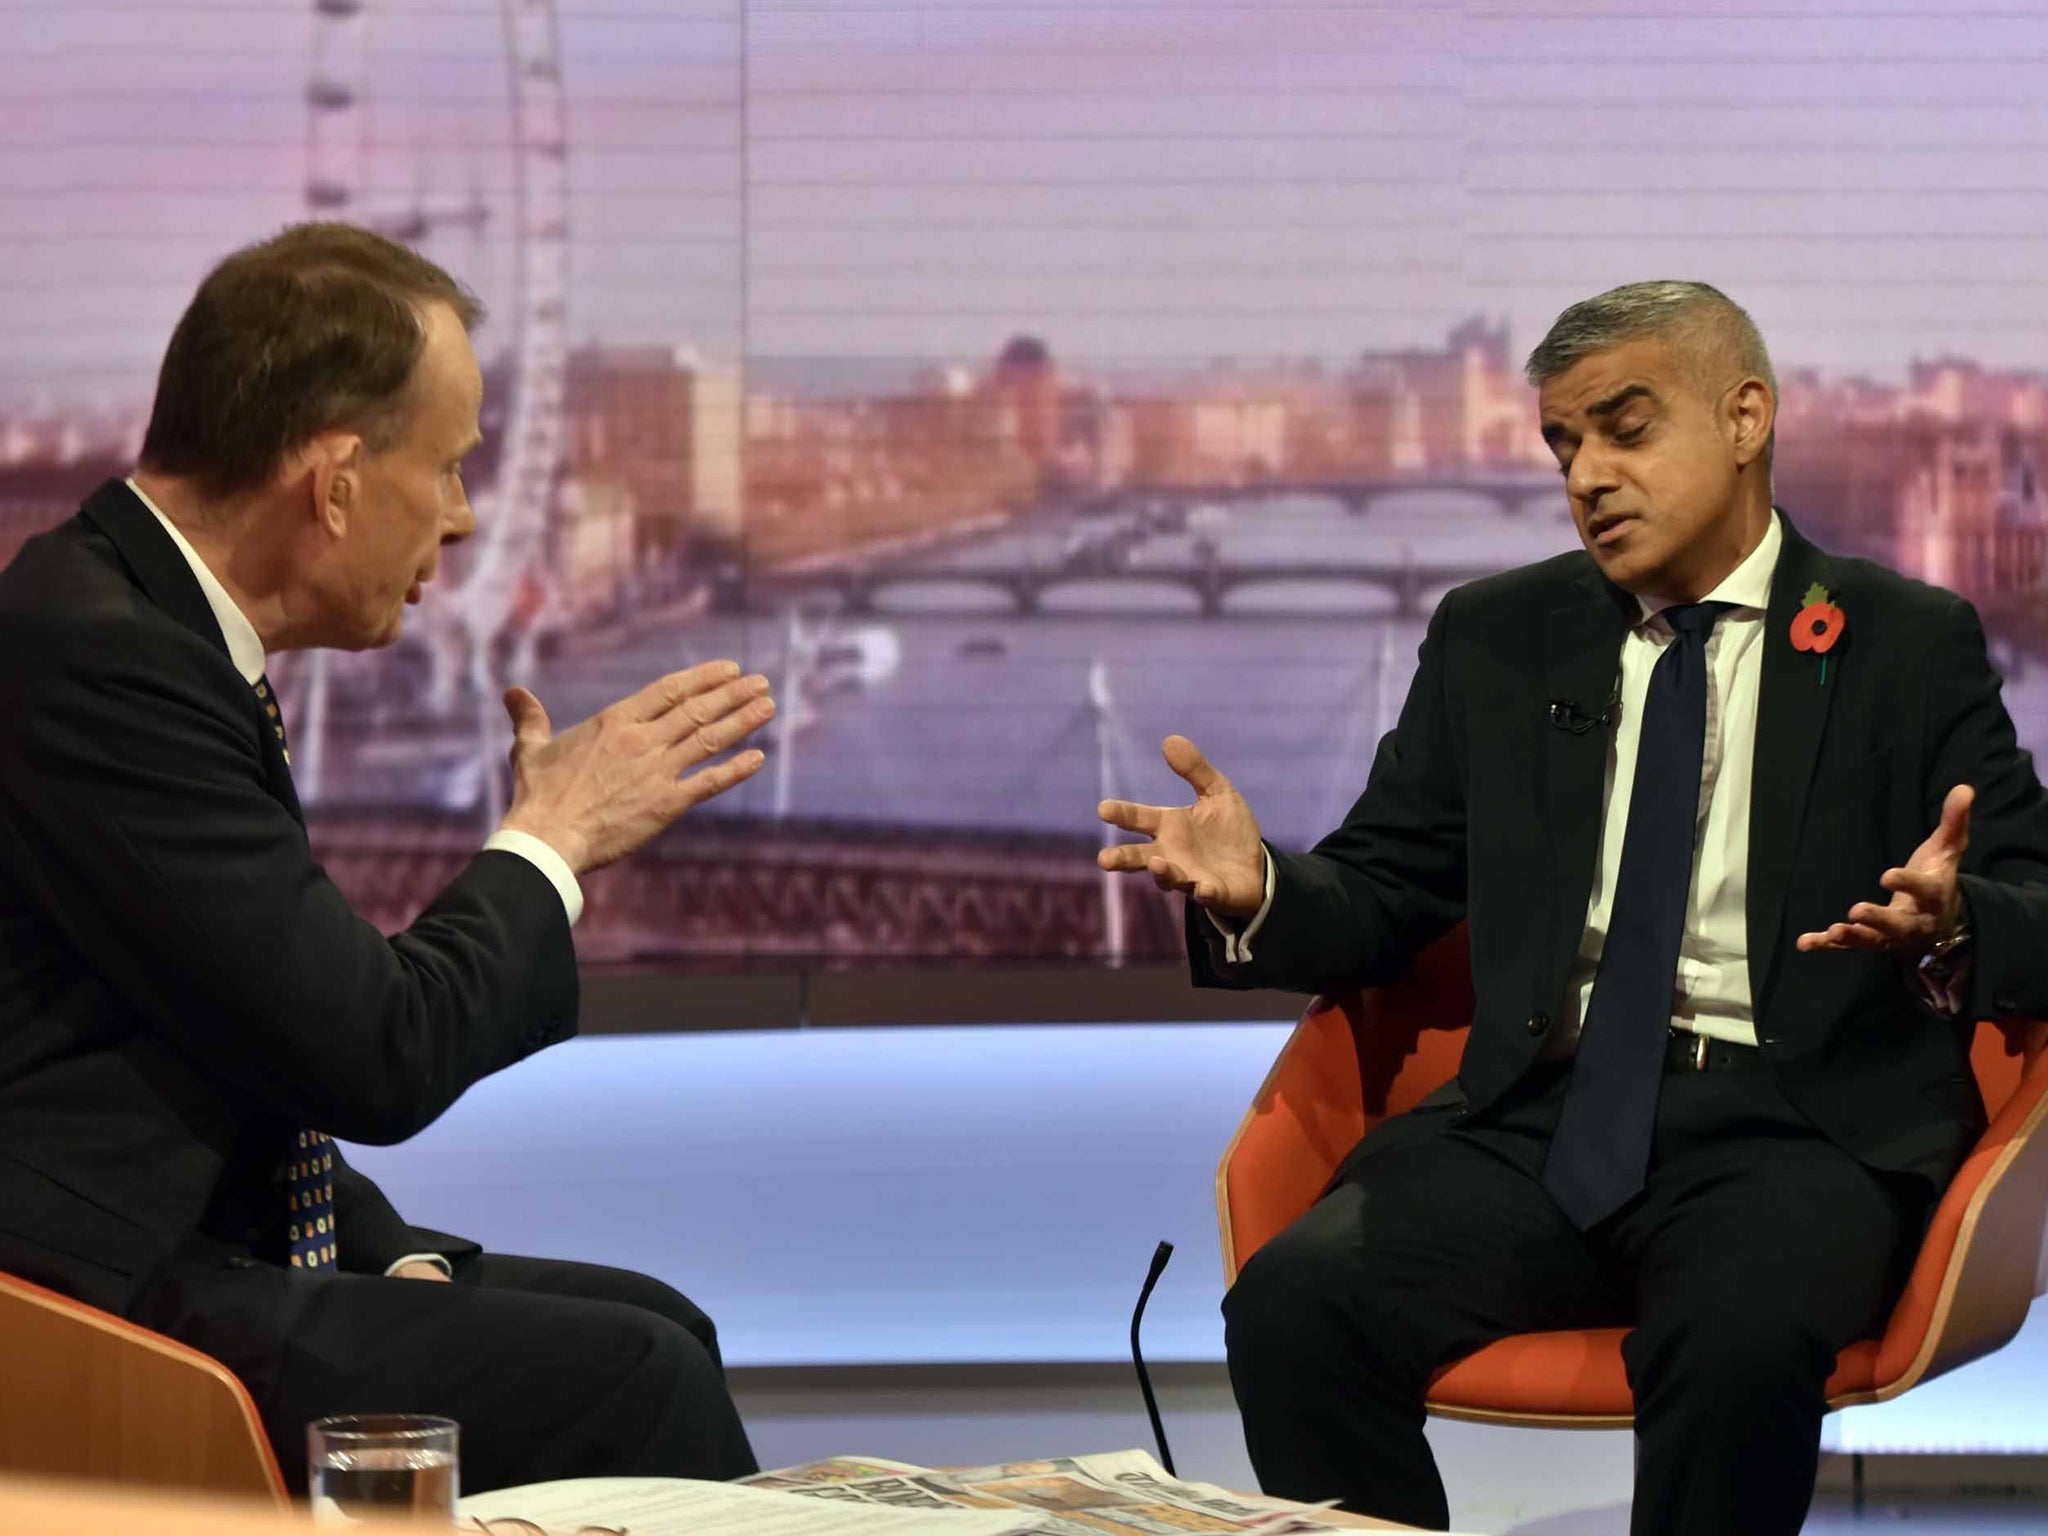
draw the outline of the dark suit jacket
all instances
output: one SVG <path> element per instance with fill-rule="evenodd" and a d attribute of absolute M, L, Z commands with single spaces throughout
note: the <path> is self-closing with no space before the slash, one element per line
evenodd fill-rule
<path fill-rule="evenodd" d="M 1971 1021 L 2048 1013 L 2048 807 L 2028 754 L 2018 749 L 1975 611 L 1963 599 L 1864 561 L 1827 557 L 1786 522 L 1765 622 L 1748 858 L 1748 960 L 1759 1045 L 1787 1095 L 1824 1133 L 1871 1165 L 1947 1179 L 1984 1122 L 1967 1055 Z M 1592 714 L 1616 689 L 1623 638 L 1640 609 L 1578 551 L 1452 591 L 1433 615 L 1401 719 L 1381 744 L 1365 790 L 1341 826 L 1307 854 L 1276 853 L 1276 897 L 1247 965 L 1224 967 L 1211 923 L 1191 912 L 1189 951 L 1198 984 L 1327 991 L 1387 980 L 1461 917 L 1469 922 L 1477 1011 L 1458 1077 L 1470 1113 L 1484 1113 L 1537 1061 L 1582 933 L 1597 856 L 1608 732 L 1567 733 L 1550 723 L 1549 701 L 1570 699 Z M 1838 920 L 1859 899 L 1889 900 L 1876 881 L 1931 833 L 1948 789 L 1961 782 L 1978 790 L 1962 883 L 1975 937 L 1971 986 L 1962 1021 L 1940 1020 L 1914 998 L 1896 961 L 1882 955 L 1796 952 L 1795 936 Z M 1830 589 L 1847 622 L 1822 679 L 1820 657 L 1790 645 L 1791 622 L 1813 582 Z"/>
<path fill-rule="evenodd" d="M 184 559 L 145 506 L 117 481 L 94 493 L 74 519 L 29 543 L 0 577 L 0 1268 L 121 1311 L 173 1260 L 230 1264 L 283 1257 L 276 1175 L 290 1137 L 307 1127 L 368 1144 L 399 1142 L 431 1122 L 476 1080 L 574 1032 L 579 984 L 562 901 L 540 870 L 514 854 L 481 852 L 406 933 L 387 938 L 355 915 L 311 854 L 284 755 Z M 459 1242 L 408 1228 L 368 1181 L 344 1168 L 335 1194 L 342 1267 L 376 1271 L 407 1251 Z"/>

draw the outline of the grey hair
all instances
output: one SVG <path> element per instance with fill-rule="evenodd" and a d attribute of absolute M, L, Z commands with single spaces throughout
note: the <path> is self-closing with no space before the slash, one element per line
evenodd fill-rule
<path fill-rule="evenodd" d="M 1591 355 L 1643 337 L 1658 336 L 1672 340 L 1704 387 L 1716 391 L 1742 376 L 1759 376 L 1777 397 L 1777 382 L 1763 338 L 1748 314 L 1720 291 L 1702 282 L 1665 280 L 1626 284 L 1572 305 L 1561 314 L 1527 360 L 1524 371 L 1530 384 L 1540 387 Z"/>

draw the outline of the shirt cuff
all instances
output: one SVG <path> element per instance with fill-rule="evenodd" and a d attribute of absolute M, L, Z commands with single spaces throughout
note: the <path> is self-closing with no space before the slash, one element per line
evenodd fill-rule
<path fill-rule="evenodd" d="M 483 845 L 485 851 L 504 851 L 523 857 L 536 866 L 555 887 L 563 904 L 569 924 L 573 927 L 583 913 L 584 897 L 574 872 L 558 852 L 538 837 L 514 829 L 500 829 L 489 837 Z"/>
<path fill-rule="evenodd" d="M 385 1269 L 384 1276 L 395 1277 L 400 1269 L 409 1264 L 417 1262 L 425 1262 L 435 1266 L 452 1279 L 452 1264 L 444 1255 L 423 1252 L 406 1255 L 396 1260 Z"/>
<path fill-rule="evenodd" d="M 1251 944 L 1269 915 L 1275 894 L 1276 871 L 1270 850 L 1262 848 L 1265 865 L 1264 895 L 1260 908 L 1241 930 L 1230 926 L 1212 911 L 1204 911 L 1225 942 L 1225 963 L 1234 965 L 1248 963 L 1252 960 Z"/>

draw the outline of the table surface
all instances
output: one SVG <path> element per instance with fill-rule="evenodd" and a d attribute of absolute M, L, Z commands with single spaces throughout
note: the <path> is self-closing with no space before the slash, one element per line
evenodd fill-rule
<path fill-rule="evenodd" d="M 1339 1509 L 1332 1508 L 1313 1512 L 1313 1518 L 1334 1525 L 1374 1530 L 1397 1531 L 1414 1531 L 1424 1529 L 1366 1516 Z"/>
<path fill-rule="evenodd" d="M 1424 1529 L 1360 1515 L 1346 1511 L 1334 1509 L 1320 1512 L 1318 1518 L 1333 1524 L 1383 1531 L 1414 1531 Z"/>

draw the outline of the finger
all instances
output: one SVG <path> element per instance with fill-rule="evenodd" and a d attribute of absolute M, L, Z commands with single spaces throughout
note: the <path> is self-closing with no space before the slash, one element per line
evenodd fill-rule
<path fill-rule="evenodd" d="M 1168 859 L 1155 854 L 1148 858 L 1146 866 L 1161 891 L 1189 891 L 1196 883 L 1183 867 Z"/>
<path fill-rule="evenodd" d="M 1854 904 L 1845 915 L 1850 925 L 1879 932 L 1890 945 L 1907 945 L 1931 939 L 1932 921 L 1929 916 L 1915 908 L 1883 906 L 1867 902 Z"/>
<path fill-rule="evenodd" d="M 670 745 L 664 760 L 671 772 L 679 773 L 685 769 L 727 750 L 771 721 L 778 710 L 773 698 L 763 696 L 752 700 L 736 712 L 696 729 Z"/>
<path fill-rule="evenodd" d="M 1803 952 L 1824 951 L 1838 951 L 1848 948 L 1845 938 L 1847 924 L 1836 923 L 1823 930 L 1811 931 L 1800 935 L 1795 942 L 1795 947 Z"/>
<path fill-rule="evenodd" d="M 740 677 L 741 669 L 736 661 L 721 659 L 665 675 L 620 702 L 616 707 L 629 719 L 642 722 L 655 719 L 686 700 Z"/>
<path fill-rule="evenodd" d="M 1126 831 L 1147 836 L 1156 836 L 1165 815 L 1164 808 L 1117 800 L 1104 800 L 1098 804 L 1098 816 L 1101 821 Z"/>
<path fill-rule="evenodd" d="M 703 729 L 745 709 L 756 701 L 769 696 L 770 683 L 764 675 L 751 674 L 681 700 L 656 722 L 656 730 L 670 740 L 680 740 L 693 731 Z"/>
<path fill-rule="evenodd" d="M 1800 935 L 1795 942 L 1796 948 L 1803 952 L 1842 952 L 1856 950 L 1885 949 L 1891 947 L 1883 935 L 1866 925 L 1844 922 L 1834 924 L 1825 930 L 1810 932 Z"/>
<path fill-rule="evenodd" d="M 756 674 L 729 680 L 708 689 L 679 698 L 648 723 L 657 739 L 665 745 L 686 739 L 692 734 L 723 720 L 769 694 L 769 683 L 765 677 Z"/>
<path fill-rule="evenodd" d="M 1948 875 L 1896 867 L 1883 873 L 1879 882 L 1885 889 L 1908 896 L 1925 913 L 1937 913 L 1943 910 L 1954 884 L 1952 872 Z"/>
<path fill-rule="evenodd" d="M 536 695 L 522 686 L 515 685 L 507 689 L 502 700 L 509 717 L 517 746 L 530 748 L 545 745 L 552 737 L 551 722 L 543 705 Z"/>
<path fill-rule="evenodd" d="M 1231 786 L 1227 778 L 1213 767 L 1191 740 L 1175 733 L 1164 740 L 1162 750 L 1167 764 L 1201 796 L 1228 792 Z"/>
<path fill-rule="evenodd" d="M 1969 842 L 1969 827 L 1975 795 L 1974 787 L 1960 783 L 1950 790 L 1944 801 L 1939 828 L 1942 838 L 1958 854 L 1966 850 Z"/>
<path fill-rule="evenodd" d="M 765 754 L 757 749 L 752 749 L 701 769 L 678 781 L 677 790 L 681 803 L 676 812 L 681 813 L 735 787 L 754 775 L 765 764 Z"/>
<path fill-rule="evenodd" d="M 1148 861 L 1152 855 L 1152 847 L 1148 844 L 1130 843 L 1112 845 L 1098 849 L 1096 856 L 1098 867 L 1107 872 L 1139 872 L 1148 869 Z"/>

